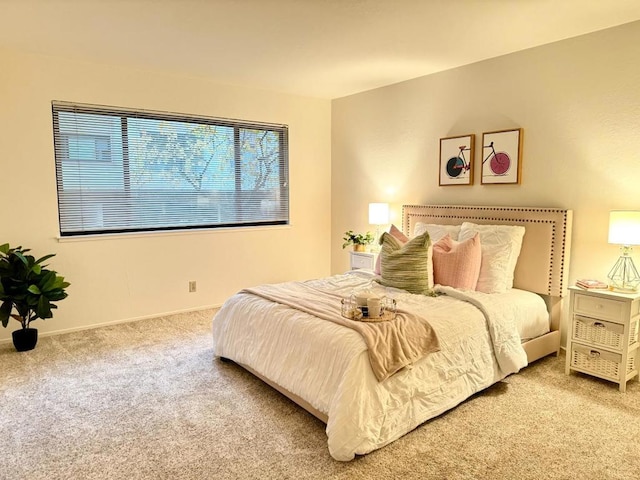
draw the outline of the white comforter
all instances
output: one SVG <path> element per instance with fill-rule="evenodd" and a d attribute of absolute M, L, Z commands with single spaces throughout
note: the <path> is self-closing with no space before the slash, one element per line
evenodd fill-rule
<path fill-rule="evenodd" d="M 518 307 L 500 295 L 489 295 L 475 292 L 467 293 L 448 288 L 440 288 L 444 295 L 434 298 L 383 287 L 374 282 L 371 275 L 361 270 L 313 281 L 313 286 L 340 292 L 346 297 L 356 289 L 366 288 L 395 298 L 401 308 L 411 311 L 427 319 L 438 335 L 441 350 L 426 357 L 382 382 L 378 382 L 372 372 L 364 342 L 356 331 L 316 318 L 304 312 L 245 293 L 235 295 L 226 301 L 213 320 L 214 354 L 246 365 L 300 397 L 328 416 L 327 431 L 330 454 L 336 459 L 346 461 L 353 459 L 355 454 L 366 454 L 391 442 L 428 420 L 455 406 L 470 396 L 525 366 L 527 362 L 514 322 Z"/>

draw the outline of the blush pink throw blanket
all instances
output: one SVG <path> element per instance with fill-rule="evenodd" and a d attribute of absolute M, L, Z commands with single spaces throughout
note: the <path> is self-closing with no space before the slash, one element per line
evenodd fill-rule
<path fill-rule="evenodd" d="M 241 292 L 259 296 L 352 329 L 361 334 L 367 346 L 372 370 L 378 381 L 383 381 L 406 366 L 419 360 L 428 354 L 440 350 L 439 344 L 435 331 L 425 319 L 406 311 L 398 310 L 394 320 L 373 323 L 351 320 L 341 316 L 341 296 L 298 282 L 287 282 L 287 283 L 263 285 L 245 289 Z"/>

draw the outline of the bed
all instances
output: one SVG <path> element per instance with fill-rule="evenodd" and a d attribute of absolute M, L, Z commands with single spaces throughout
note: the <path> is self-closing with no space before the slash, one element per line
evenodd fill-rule
<path fill-rule="evenodd" d="M 402 231 L 412 239 L 421 225 L 436 225 L 443 229 L 458 225 L 525 227 L 512 278 L 513 287 L 498 293 L 487 293 L 435 286 L 438 296 L 420 295 L 380 284 L 380 277 L 369 271 L 353 271 L 327 278 L 279 285 L 268 295 L 269 289 L 246 289 L 229 298 L 215 316 L 212 327 L 215 356 L 239 364 L 326 423 L 329 453 L 337 460 L 346 461 L 381 448 L 427 421 L 454 407 L 475 393 L 518 371 L 529 363 L 559 351 L 561 307 L 566 286 L 564 278 L 568 267 L 572 213 L 569 209 L 543 208 L 431 205 L 404 205 L 402 211 Z M 425 319 L 437 335 L 437 349 L 384 376 L 374 367 L 371 344 L 366 342 L 360 332 L 323 318 L 326 312 L 339 304 L 339 299 L 364 290 L 395 300 L 401 311 Z M 301 308 L 294 301 L 299 290 L 315 290 L 325 303 Z M 278 297 L 287 288 L 291 291 L 291 299 Z"/>

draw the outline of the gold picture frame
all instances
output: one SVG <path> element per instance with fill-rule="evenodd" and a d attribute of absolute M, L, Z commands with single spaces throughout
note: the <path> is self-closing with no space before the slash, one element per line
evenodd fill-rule
<path fill-rule="evenodd" d="M 481 184 L 521 184 L 522 158 L 523 134 L 523 128 L 516 128 L 516 129 L 493 131 L 483 133 L 482 142 L 482 155 Z"/>
<path fill-rule="evenodd" d="M 475 139 L 475 134 L 468 134 L 459 136 L 440 138 L 439 186 L 464 185 L 473 185 L 473 167 Z"/>

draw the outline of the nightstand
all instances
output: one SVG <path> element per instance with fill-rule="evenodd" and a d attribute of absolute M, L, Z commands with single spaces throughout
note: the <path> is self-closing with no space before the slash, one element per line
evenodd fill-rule
<path fill-rule="evenodd" d="M 372 252 L 362 252 L 350 251 L 350 266 L 351 270 L 364 269 L 374 270 L 375 265 L 377 257 L 377 254 Z"/>
<path fill-rule="evenodd" d="M 602 378 L 619 384 L 620 391 L 625 393 L 627 381 L 638 375 L 640 362 L 639 334 L 640 312 L 640 293 L 628 294 L 605 290 L 587 290 L 576 287 L 570 287 L 570 330 L 567 337 L 567 357 L 565 370 L 568 375 L 572 370 Z"/>

